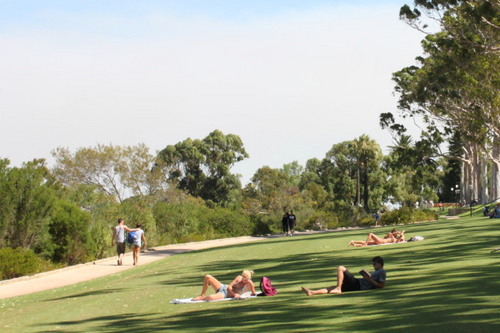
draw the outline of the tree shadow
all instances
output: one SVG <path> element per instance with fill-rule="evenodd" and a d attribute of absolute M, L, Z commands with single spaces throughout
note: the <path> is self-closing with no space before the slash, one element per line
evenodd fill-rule
<path fill-rule="evenodd" d="M 123 289 L 113 288 L 115 289 L 102 289 L 85 292 L 84 293 L 72 294 L 66 296 L 43 300 L 46 301 L 57 301 L 67 299 L 77 298 L 81 297 L 96 296 L 101 295 L 110 294 L 123 291 Z"/>
<path fill-rule="evenodd" d="M 216 259 L 194 266 L 179 274 L 178 267 L 170 267 L 167 260 L 155 266 L 156 274 L 164 274 L 165 278 L 148 282 L 150 286 L 183 288 L 186 292 L 202 286 L 202 277 L 192 272 L 209 272 L 223 282 L 231 282 L 244 257 L 244 267 L 257 267 L 257 274 L 269 276 L 278 290 L 278 296 L 256 298 L 243 301 L 166 305 L 162 311 L 148 311 L 108 316 L 96 316 L 74 321 L 57 321 L 44 325 L 44 329 L 62 326 L 65 331 L 147 332 L 159 330 L 250 332 L 284 331 L 289 332 L 320 331 L 403 331 L 414 332 L 490 332 L 499 331 L 497 296 L 500 292 L 496 259 L 489 251 L 499 234 L 490 232 L 482 225 L 461 225 L 453 223 L 453 230 L 458 232 L 449 233 L 450 225 L 433 224 L 432 231 L 428 225 L 412 225 L 405 228 L 412 233 L 421 234 L 427 238 L 423 241 L 368 248 L 347 249 L 338 243 L 338 237 L 349 238 L 353 235 L 367 234 L 365 229 L 345 234 L 320 234 L 301 237 L 234 245 L 179 254 L 180 261 L 189 261 L 191 255 L 207 254 L 211 258 L 217 258 L 217 251 L 233 250 L 240 255 L 230 259 Z M 385 289 L 306 297 L 300 290 L 301 285 L 314 288 L 329 286 L 336 282 L 336 266 L 343 265 L 355 272 L 362 266 L 369 268 L 371 258 L 379 254 L 385 259 L 388 278 Z M 273 250 L 281 253 L 283 246 L 287 249 L 301 248 L 303 240 L 333 244 L 333 250 L 326 251 L 313 247 L 294 253 L 274 256 Z M 253 253 L 262 245 L 270 247 L 269 257 L 262 257 Z M 91 296 L 101 297 L 101 290 L 59 298 Z M 145 271 L 139 278 L 154 277 Z M 172 278 L 174 274 L 181 277 Z"/>

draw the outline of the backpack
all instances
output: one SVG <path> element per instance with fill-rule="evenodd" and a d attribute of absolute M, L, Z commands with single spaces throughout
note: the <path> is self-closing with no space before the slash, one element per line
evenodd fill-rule
<path fill-rule="evenodd" d="M 131 231 L 133 232 L 129 232 L 127 237 L 127 241 L 129 244 L 133 244 L 137 243 L 137 236 L 135 232 L 136 231 Z"/>
<path fill-rule="evenodd" d="M 262 292 L 264 296 L 272 296 L 277 294 L 277 289 L 272 286 L 271 281 L 268 277 L 263 276 L 260 281 L 260 289 Z"/>

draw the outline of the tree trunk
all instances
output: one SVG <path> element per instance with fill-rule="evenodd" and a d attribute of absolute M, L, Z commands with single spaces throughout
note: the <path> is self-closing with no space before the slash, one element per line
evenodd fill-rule
<path fill-rule="evenodd" d="M 369 186 L 368 171 L 368 167 L 367 163 L 365 163 L 363 171 L 363 185 L 364 189 L 363 196 L 363 200 L 364 208 L 366 212 L 369 212 Z"/>
<path fill-rule="evenodd" d="M 484 204 L 485 204 L 490 201 L 489 200 L 488 181 L 488 163 L 486 158 L 486 154 L 483 150 L 481 153 L 481 180 L 480 184 L 481 190 L 479 199 L 479 203 Z"/>
<path fill-rule="evenodd" d="M 359 159 L 357 163 L 356 178 L 356 205 L 359 205 L 361 202 L 361 195 L 360 191 L 361 185 L 360 164 Z"/>
<path fill-rule="evenodd" d="M 493 160 L 492 158 L 491 183 L 491 200 L 500 201 L 500 138 L 496 136 L 492 149 L 492 154 Z"/>

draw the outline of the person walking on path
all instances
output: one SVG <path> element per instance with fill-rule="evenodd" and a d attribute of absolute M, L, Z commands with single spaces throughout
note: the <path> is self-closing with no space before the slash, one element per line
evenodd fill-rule
<path fill-rule="evenodd" d="M 142 247 L 146 246 L 146 240 L 144 232 L 142 228 L 141 224 L 137 224 L 136 227 L 134 240 L 131 246 L 132 247 L 133 255 L 133 266 L 138 265 L 139 258 L 140 254 L 140 251 Z"/>
<path fill-rule="evenodd" d="M 289 215 L 288 216 L 288 228 L 291 236 L 293 236 L 295 231 L 294 229 L 295 229 L 297 219 L 296 218 L 296 214 L 295 216 L 292 210 L 291 210 Z"/>
<path fill-rule="evenodd" d="M 288 236 L 289 229 L 288 228 L 288 221 L 289 213 L 287 212 L 286 211 L 282 219 L 282 228 L 284 236 Z"/>
<path fill-rule="evenodd" d="M 122 218 L 118 218 L 118 224 L 113 228 L 112 243 L 112 247 L 115 243 L 116 245 L 116 249 L 118 258 L 117 261 L 117 265 L 120 266 L 122 265 L 122 260 L 125 253 L 126 245 L 125 234 L 125 230 L 128 232 L 134 231 L 137 229 L 131 229 L 124 225 L 124 221 Z"/>
<path fill-rule="evenodd" d="M 386 272 L 383 268 L 384 264 L 383 257 L 377 256 L 372 259 L 372 263 L 375 271 L 370 274 L 365 270 L 360 271 L 360 274 L 362 274 L 363 278 L 357 278 L 343 266 L 338 266 L 337 271 L 337 284 L 326 288 L 315 290 L 311 290 L 301 286 L 302 291 L 308 296 L 320 294 L 340 294 L 343 292 L 381 288 L 385 287 L 386 276 Z"/>

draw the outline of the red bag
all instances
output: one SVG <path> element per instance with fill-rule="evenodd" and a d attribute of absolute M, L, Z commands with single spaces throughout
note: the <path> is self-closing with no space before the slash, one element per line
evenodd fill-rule
<path fill-rule="evenodd" d="M 264 276 L 264 277 L 261 278 L 260 283 L 260 289 L 262 293 L 266 296 L 272 296 L 277 294 L 277 292 L 276 288 L 273 287 L 270 279 L 269 278 Z"/>

